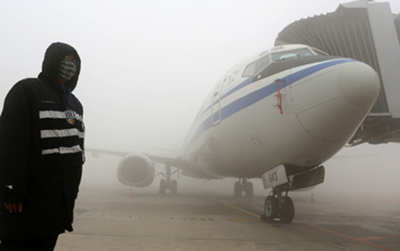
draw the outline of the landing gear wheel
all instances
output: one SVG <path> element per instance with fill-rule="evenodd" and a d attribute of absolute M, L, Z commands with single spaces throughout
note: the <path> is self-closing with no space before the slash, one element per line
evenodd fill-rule
<path fill-rule="evenodd" d="M 171 166 L 167 165 L 165 167 L 166 171 L 165 174 L 161 173 L 165 178 L 160 180 L 160 187 L 159 194 L 164 195 L 165 195 L 167 190 L 170 190 L 173 195 L 177 194 L 177 180 L 172 180 L 171 176 L 175 173 L 179 171 L 179 169 L 173 172 L 171 172 Z M 179 174 L 178 172 L 178 176 L 179 178 Z"/>
<path fill-rule="evenodd" d="M 254 192 L 253 185 L 251 182 L 247 182 L 244 184 L 244 188 L 243 186 L 246 196 L 248 197 L 252 197 L 254 196 Z"/>
<path fill-rule="evenodd" d="M 159 194 L 163 194 L 161 195 L 165 194 L 167 187 L 166 181 L 165 179 L 161 179 L 160 182 L 160 187 Z"/>
<path fill-rule="evenodd" d="M 171 194 L 175 194 L 173 195 L 177 194 L 177 180 L 172 180 L 170 190 L 171 188 Z"/>
<path fill-rule="evenodd" d="M 235 197 L 240 197 L 242 193 L 242 186 L 240 182 L 235 182 L 234 187 L 234 193 Z"/>
<path fill-rule="evenodd" d="M 285 223 L 289 223 L 293 220 L 295 212 L 294 205 L 292 200 L 290 197 L 284 196 L 286 197 L 282 197 L 280 203 L 280 217 L 281 221 Z"/>
<path fill-rule="evenodd" d="M 273 220 L 279 216 L 279 204 L 278 199 L 273 196 L 268 196 L 265 201 L 264 205 L 265 219 L 265 220 L 270 223 L 275 221 Z"/>

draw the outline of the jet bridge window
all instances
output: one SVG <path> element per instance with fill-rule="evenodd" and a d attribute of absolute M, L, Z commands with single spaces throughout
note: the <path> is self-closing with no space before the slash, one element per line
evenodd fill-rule
<path fill-rule="evenodd" d="M 313 56 L 309 49 L 305 48 L 301 48 L 303 49 L 299 49 L 288 51 L 279 52 L 275 53 L 272 53 L 272 57 L 273 61 L 277 61 L 284 60 L 292 58 L 302 57 L 307 56 Z"/>

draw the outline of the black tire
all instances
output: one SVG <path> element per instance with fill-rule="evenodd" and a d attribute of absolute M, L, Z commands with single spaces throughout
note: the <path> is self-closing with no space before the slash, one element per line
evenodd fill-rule
<path fill-rule="evenodd" d="M 177 180 L 172 180 L 171 185 L 171 194 L 175 194 L 173 195 L 177 194 L 177 185 L 178 187 L 177 182 Z"/>
<path fill-rule="evenodd" d="M 279 216 L 279 204 L 278 199 L 273 196 L 268 196 L 265 201 L 264 206 L 265 217 L 266 221 L 270 223 L 275 221 L 274 220 Z"/>
<path fill-rule="evenodd" d="M 246 182 L 244 185 L 244 190 L 246 194 L 247 197 L 253 197 L 254 195 L 254 191 L 253 184 L 250 182 Z"/>
<path fill-rule="evenodd" d="M 167 187 L 166 181 L 165 179 L 161 179 L 160 182 L 160 187 L 159 194 L 160 194 L 164 195 L 166 191 Z"/>
<path fill-rule="evenodd" d="M 242 193 L 242 186 L 240 182 L 235 182 L 234 187 L 234 193 L 235 197 L 241 197 Z"/>
<path fill-rule="evenodd" d="M 294 205 L 294 204 L 291 198 L 289 197 L 282 197 L 281 199 L 280 208 L 281 206 L 280 215 L 281 222 L 285 223 L 289 223 L 293 220 L 295 212 Z"/>

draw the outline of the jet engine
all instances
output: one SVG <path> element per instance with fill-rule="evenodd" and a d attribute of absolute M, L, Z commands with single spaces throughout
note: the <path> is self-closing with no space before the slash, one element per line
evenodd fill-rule
<path fill-rule="evenodd" d="M 131 153 L 133 154 L 126 155 L 120 162 L 118 166 L 117 173 L 117 177 L 120 182 L 124 184 L 129 186 L 140 187 L 144 187 L 148 186 L 153 182 L 155 175 L 155 168 L 153 163 L 150 158 L 143 154 L 139 153 Z"/>

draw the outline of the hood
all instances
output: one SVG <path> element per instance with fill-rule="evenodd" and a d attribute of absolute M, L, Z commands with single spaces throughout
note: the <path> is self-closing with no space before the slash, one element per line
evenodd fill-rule
<path fill-rule="evenodd" d="M 46 80 L 51 83 L 56 85 L 58 82 L 57 78 L 58 72 L 58 67 L 60 63 L 63 59 L 65 55 L 70 54 L 74 56 L 78 63 L 77 67 L 77 71 L 74 77 L 73 77 L 63 85 L 68 88 L 72 91 L 75 89 L 78 80 L 81 67 L 81 61 L 79 56 L 76 50 L 71 46 L 67 44 L 58 42 L 52 44 L 47 48 L 43 62 L 42 67 L 42 71 L 39 75 L 39 78 Z"/>

